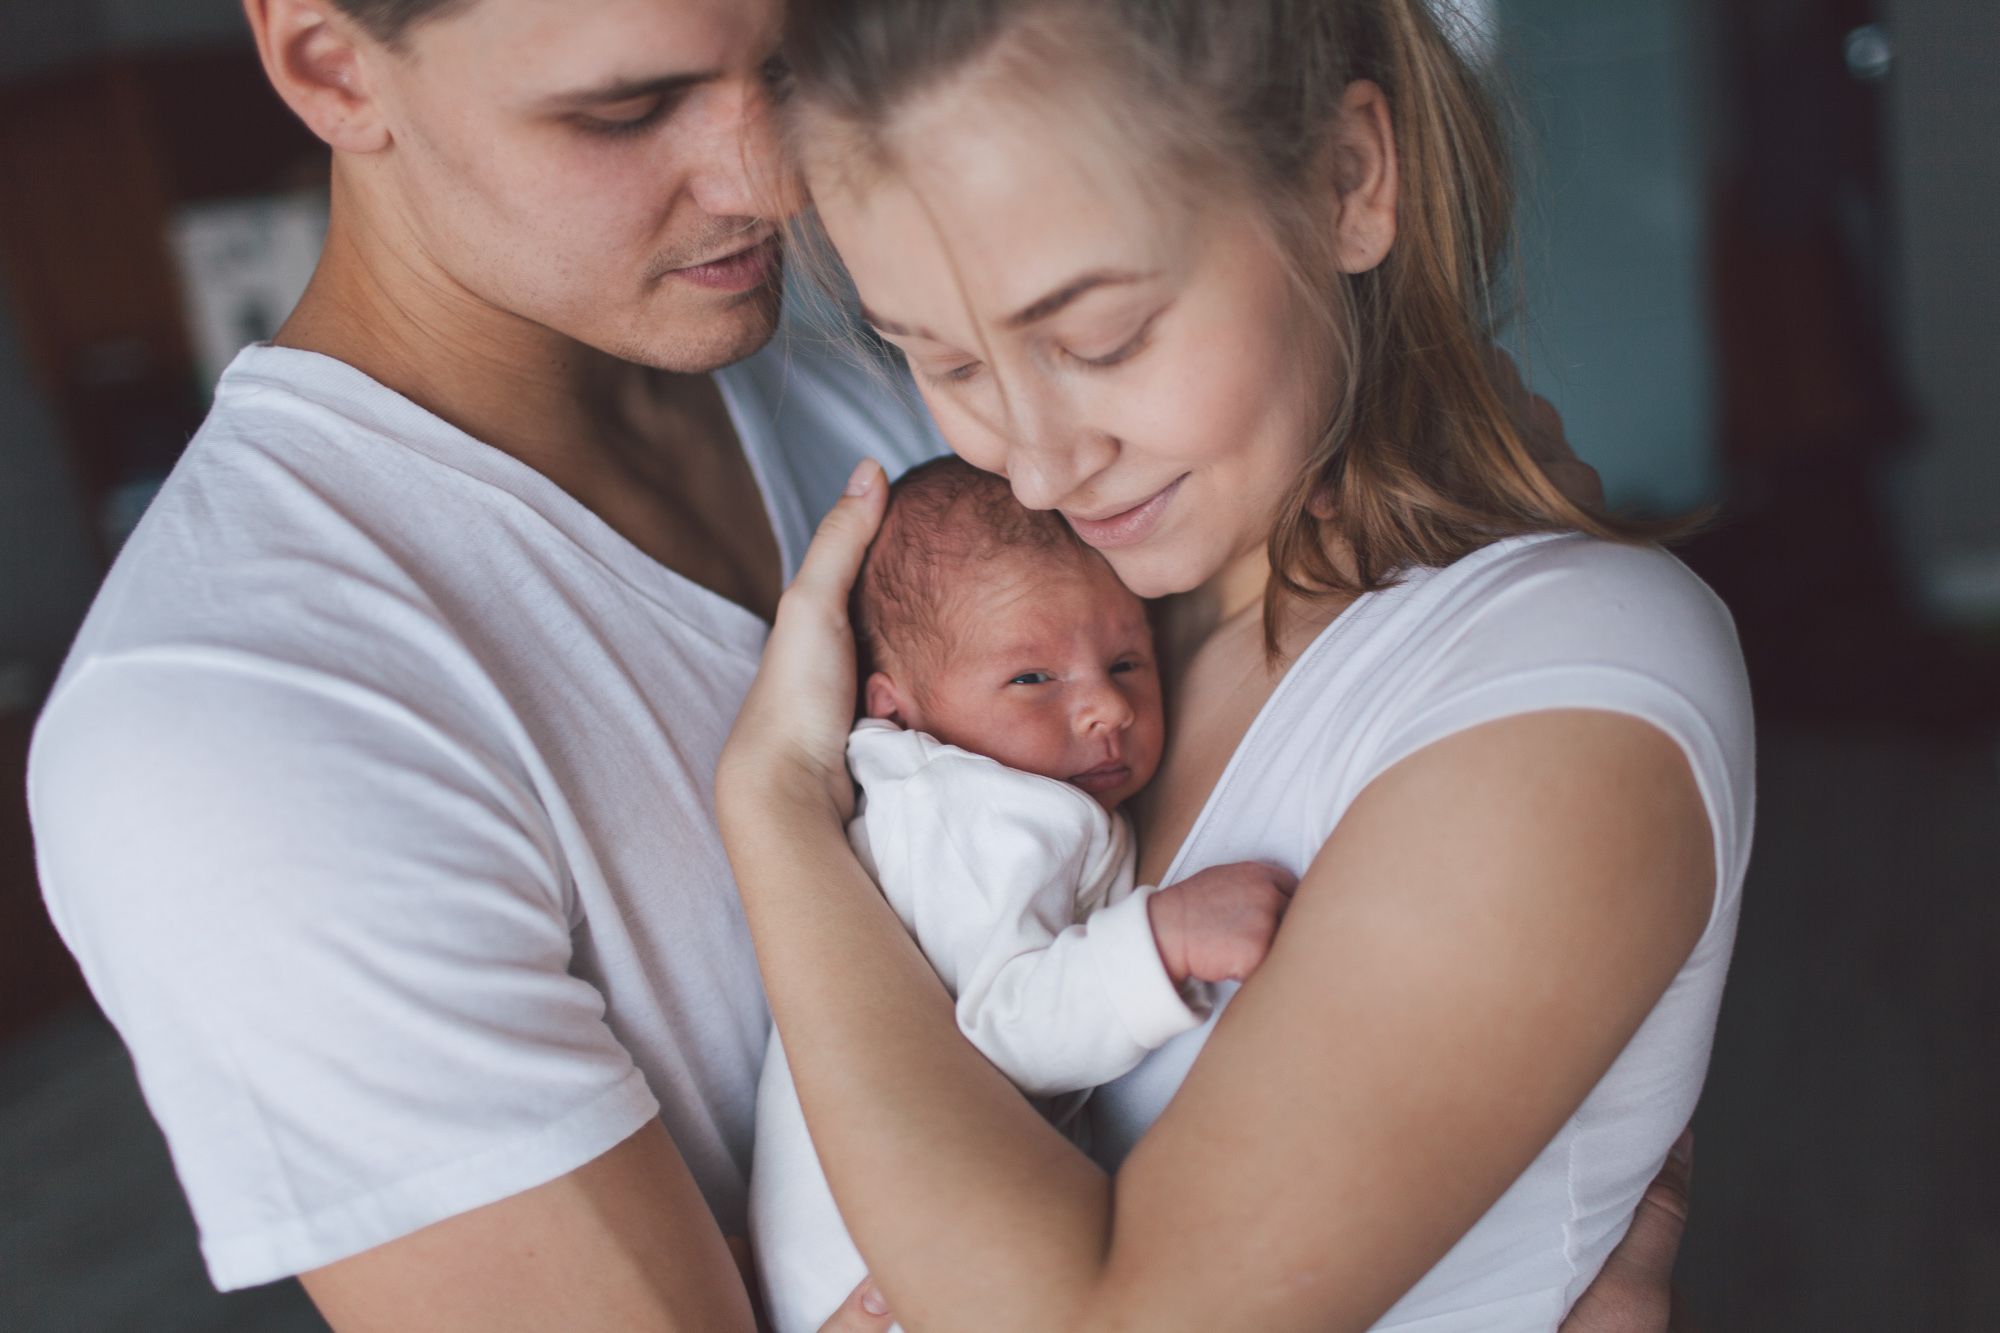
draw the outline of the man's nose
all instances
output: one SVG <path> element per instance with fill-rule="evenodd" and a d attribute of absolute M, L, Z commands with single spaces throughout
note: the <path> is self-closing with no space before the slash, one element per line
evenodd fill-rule
<path fill-rule="evenodd" d="M 690 176 L 689 188 L 698 206 L 711 217 L 780 220 L 795 212 L 799 202 L 796 182 L 786 168 L 777 132 L 775 112 L 765 89 L 753 79 L 732 95 L 717 98 L 697 151 L 700 156 Z"/>

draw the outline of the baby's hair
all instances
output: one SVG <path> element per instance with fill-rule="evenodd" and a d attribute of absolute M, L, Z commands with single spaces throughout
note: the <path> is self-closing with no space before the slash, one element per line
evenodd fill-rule
<path fill-rule="evenodd" d="M 857 578 L 850 611 L 865 680 L 871 671 L 925 662 L 944 651 L 948 628 L 943 621 L 954 588 L 970 567 L 1010 553 L 1075 562 L 1096 557 L 1056 512 L 1026 509 L 1013 495 L 1006 479 L 979 469 L 951 454 L 910 469 L 892 486 L 888 510 Z"/>

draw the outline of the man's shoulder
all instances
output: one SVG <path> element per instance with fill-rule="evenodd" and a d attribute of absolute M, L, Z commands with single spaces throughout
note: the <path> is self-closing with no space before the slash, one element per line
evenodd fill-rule
<path fill-rule="evenodd" d="M 374 661 L 404 675 L 436 670 L 448 639 L 426 576 L 473 527 L 453 506 L 466 503 L 468 484 L 394 435 L 399 401 L 384 388 L 372 403 L 363 376 L 325 358 L 253 348 L 224 376 L 207 419 L 116 558 L 72 647 L 60 687 L 93 663 L 155 658 L 268 663 L 275 669 L 361 679 Z M 302 367 L 330 372 L 322 385 L 290 373 Z"/>

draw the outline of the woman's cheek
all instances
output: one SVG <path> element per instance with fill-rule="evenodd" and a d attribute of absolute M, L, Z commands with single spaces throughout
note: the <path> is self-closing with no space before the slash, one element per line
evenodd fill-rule
<path fill-rule="evenodd" d="M 920 392 L 946 444 L 958 456 L 981 470 L 998 475 L 1005 475 L 1006 447 L 1004 440 L 962 402 L 932 389 L 922 388 Z"/>

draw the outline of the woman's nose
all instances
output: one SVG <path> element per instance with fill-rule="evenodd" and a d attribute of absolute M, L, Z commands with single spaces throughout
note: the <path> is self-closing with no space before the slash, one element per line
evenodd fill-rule
<path fill-rule="evenodd" d="M 1119 451 L 1114 438 L 1089 424 L 1071 406 L 1049 394 L 1016 410 L 1007 448 L 1006 471 L 1017 499 L 1029 509 L 1052 510 L 1078 493 L 1086 482 L 1109 465 Z"/>

